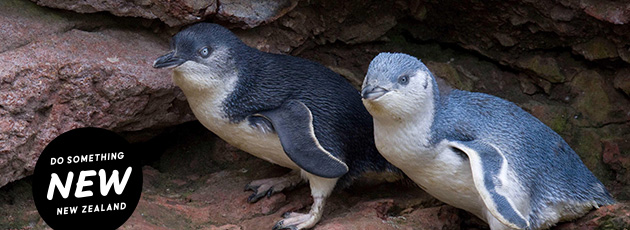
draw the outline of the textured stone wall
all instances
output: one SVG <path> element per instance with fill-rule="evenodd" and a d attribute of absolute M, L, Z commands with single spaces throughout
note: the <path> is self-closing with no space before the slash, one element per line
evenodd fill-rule
<path fill-rule="evenodd" d="M 153 70 L 150 65 L 154 58 L 167 51 L 169 37 L 181 27 L 202 20 L 218 22 L 231 28 L 247 43 L 261 50 L 300 56 L 321 62 L 346 77 L 357 86 L 361 82 L 371 58 L 381 51 L 406 52 L 421 58 L 435 73 L 455 88 L 489 93 L 511 100 L 533 114 L 563 136 L 582 158 L 586 165 L 620 198 L 629 199 L 627 184 L 630 179 L 630 62 L 630 4 L 620 1 L 569 0 L 473 1 L 296 1 L 197 1 L 193 0 L 161 1 L 157 0 L 131 1 L 110 0 L 98 1 L 7 0 L 0 3 L 0 20 L 4 25 L 0 31 L 0 119 L 0 186 L 30 174 L 38 155 L 47 142 L 60 133 L 74 127 L 85 126 L 105 127 L 123 133 L 145 133 L 193 119 L 181 92 L 171 84 L 168 71 Z"/>
<path fill-rule="evenodd" d="M 145 28 L 137 28 L 129 25 L 140 21 L 124 22 L 105 14 L 84 15 L 40 7 L 29 1 L 9 0 L 0 2 L 0 41 L 0 128 L 0 186 L 31 174 L 39 155 L 47 143 L 60 134 L 73 128 L 89 126 L 108 128 L 118 132 L 156 129 L 177 124 L 194 119 L 181 92 L 172 85 L 168 72 L 152 70 L 151 65 L 155 57 L 168 48 L 168 44 Z"/>

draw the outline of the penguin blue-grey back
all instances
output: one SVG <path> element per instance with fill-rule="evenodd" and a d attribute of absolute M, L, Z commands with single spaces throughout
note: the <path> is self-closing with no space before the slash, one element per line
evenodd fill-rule
<path fill-rule="evenodd" d="M 587 169 L 578 156 L 560 136 L 533 116 L 511 102 L 486 94 L 455 90 L 441 94 L 438 89 L 435 77 L 421 61 L 409 55 L 397 53 L 380 53 L 371 63 L 363 85 L 362 93 L 364 104 L 374 118 L 376 146 L 385 158 L 399 168 L 430 194 L 450 205 L 469 211 L 489 223 L 491 229 L 546 229 L 559 222 L 576 218 L 597 207 L 615 202 L 602 183 Z"/>
<path fill-rule="evenodd" d="M 274 229 L 290 228 L 295 229 L 309 228 L 315 225 L 321 217 L 325 199 L 337 184 L 345 186 L 361 174 L 368 171 L 391 171 L 396 169 L 379 154 L 374 144 L 372 118 L 362 104 L 360 94 L 342 77 L 320 64 L 297 57 L 263 52 L 248 46 L 229 30 L 217 24 L 199 23 L 180 31 L 172 39 L 172 51 L 158 58 L 153 65 L 157 68 L 173 68 L 173 82 L 183 90 L 196 118 L 207 128 L 229 143 L 246 152 L 275 164 L 295 170 L 282 177 L 259 180 L 249 183 L 245 188 L 255 192 L 249 197 L 248 202 L 255 202 L 265 196 L 269 196 L 307 180 L 310 185 L 314 202 L 308 214 L 291 213 L 277 223 Z"/>

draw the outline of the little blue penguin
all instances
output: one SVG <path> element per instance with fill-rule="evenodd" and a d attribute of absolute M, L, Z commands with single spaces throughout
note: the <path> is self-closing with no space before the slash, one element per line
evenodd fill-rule
<path fill-rule="evenodd" d="M 374 143 L 372 118 L 363 105 L 359 91 L 342 77 L 329 69 L 317 63 L 300 58 L 286 55 L 267 53 L 248 46 L 229 30 L 219 25 L 210 23 L 198 23 L 179 32 L 172 39 L 170 52 L 156 59 L 153 66 L 157 68 L 173 68 L 172 78 L 175 84 L 182 89 L 196 118 L 208 129 L 230 144 L 244 151 L 277 165 L 293 169 L 295 171 L 282 177 L 252 181 L 245 188 L 254 192 L 247 201 L 255 202 L 261 198 L 295 186 L 305 180 L 309 183 L 314 202 L 308 214 L 288 213 L 275 225 L 273 229 L 303 229 L 312 227 L 320 220 L 325 200 L 336 185 L 346 186 L 363 173 L 369 171 L 380 172 L 397 170 L 378 153 Z"/>
<path fill-rule="evenodd" d="M 560 136 L 533 116 L 511 102 L 487 94 L 456 90 L 440 93 L 435 77 L 421 61 L 407 54 L 395 53 L 381 53 L 371 61 L 362 88 L 363 103 L 374 119 L 375 142 L 378 150 L 388 161 L 400 169 L 424 190 L 441 201 L 472 213 L 488 223 L 491 229 L 546 229 L 561 221 L 571 220 L 585 214 L 594 207 L 611 204 L 615 202 L 603 184 L 587 169 L 578 156 Z"/>

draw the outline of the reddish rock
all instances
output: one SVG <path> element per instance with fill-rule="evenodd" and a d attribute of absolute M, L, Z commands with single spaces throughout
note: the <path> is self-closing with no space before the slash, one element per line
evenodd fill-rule
<path fill-rule="evenodd" d="M 581 230 L 604 229 L 618 230 L 625 229 L 630 229 L 630 206 L 625 203 L 619 203 L 617 204 L 605 206 L 591 212 L 583 217 L 568 223 L 563 223 L 554 228 L 556 230 Z"/>
<path fill-rule="evenodd" d="M 236 225 L 228 224 L 229 225 L 217 226 L 212 226 L 204 228 L 201 229 L 205 230 L 241 230 L 242 228 Z"/>
<path fill-rule="evenodd" d="M 178 203 L 177 200 L 158 196 L 143 194 L 139 203 L 131 217 L 119 229 L 180 229 L 189 226 L 190 222 L 197 223 L 205 223 L 208 219 L 207 215 L 208 209 L 194 207 L 192 206 L 186 206 L 181 202 Z"/>
<path fill-rule="evenodd" d="M 462 221 L 459 216 L 459 209 L 453 207 L 448 205 L 443 205 L 438 207 L 424 208 L 418 209 L 404 216 L 406 218 L 406 222 L 410 223 L 413 226 L 417 226 L 423 229 L 432 230 L 439 230 L 460 229 L 461 223 Z"/>
<path fill-rule="evenodd" d="M 62 9 L 69 10 L 81 13 L 92 13 L 104 11 L 109 12 L 117 16 L 138 17 L 150 19 L 159 19 L 172 26 L 199 21 L 208 15 L 214 14 L 217 8 L 216 1 L 201 1 L 189 0 L 167 1 L 156 3 L 152 1 L 135 1 L 113 0 L 102 1 L 98 0 L 76 1 L 60 1 L 38 0 L 32 0 L 36 3 L 43 6 Z"/>
<path fill-rule="evenodd" d="M 0 38 L 3 42 L 0 45 L 0 52 L 10 50 L 27 44 L 40 37 L 64 31 L 73 27 L 74 23 L 69 20 L 59 20 L 58 15 L 55 11 L 37 6 L 33 3 L 27 1 L 13 0 L 0 1 L 0 24 L 4 25 L 0 29 Z M 52 20 L 57 22 L 53 24 L 49 23 Z M 17 8 L 22 10 L 14 10 Z"/>
<path fill-rule="evenodd" d="M 145 166 L 142 168 L 143 174 L 143 188 L 144 190 L 148 190 L 152 188 L 154 184 L 157 184 L 159 179 L 159 171 L 149 166 Z"/>
<path fill-rule="evenodd" d="M 605 21 L 610 23 L 622 25 L 630 22 L 630 5 L 615 1 L 606 1 L 588 0 L 579 1 L 581 6 L 587 14 L 599 20 Z"/>
<path fill-rule="evenodd" d="M 337 222 L 327 223 L 324 222 L 317 225 L 313 230 L 391 230 L 397 229 L 399 228 L 394 226 L 396 225 L 392 225 L 384 221 L 375 219 L 358 219 L 360 220 L 352 219 L 343 220 L 338 218 Z"/>
<path fill-rule="evenodd" d="M 182 186 L 187 184 L 187 181 L 183 179 L 174 179 L 169 182 L 179 186 Z"/>
<path fill-rule="evenodd" d="M 387 229 L 396 229 L 397 227 L 396 223 L 387 221 L 388 219 L 388 212 L 394 203 L 393 199 L 382 199 L 380 200 L 370 201 L 359 203 L 353 207 L 343 216 L 331 219 L 324 220 L 313 229 L 318 230 L 325 230 L 329 229 L 334 230 L 359 230 L 364 229 L 368 230 Z"/>
<path fill-rule="evenodd" d="M 132 17 L 137 17 L 149 19 L 158 19 L 164 22 L 170 26 L 180 26 L 201 21 L 214 16 L 233 24 L 240 25 L 244 28 L 250 28 L 273 21 L 290 11 L 297 5 L 297 0 L 252 1 L 232 0 L 212 1 L 190 0 L 162 1 L 136 1 L 114 0 L 61 1 L 47 0 L 31 0 L 38 4 L 44 6 L 74 11 L 82 13 L 108 12 L 117 16 Z"/>
<path fill-rule="evenodd" d="M 394 200 L 392 199 L 382 199 L 380 200 L 372 201 L 358 204 L 355 208 L 355 209 L 360 210 L 356 213 L 365 216 L 375 216 L 383 220 L 387 218 L 388 211 L 392 208 L 394 204 Z"/>
<path fill-rule="evenodd" d="M 380 39 L 397 24 L 397 20 L 403 16 L 402 9 L 396 8 L 389 2 L 378 1 L 374 2 L 328 1 L 317 2 L 299 1 L 296 7 L 284 16 L 269 24 L 244 31 L 235 30 L 236 34 L 247 44 L 260 50 L 275 53 L 290 53 L 297 55 L 303 51 L 317 45 L 322 45 L 338 42 L 346 44 L 356 44 L 368 42 Z M 352 72 L 362 78 L 364 74 L 362 70 L 359 74 Z M 363 51 L 361 55 L 367 55 Z M 367 18 L 366 15 L 373 15 Z M 338 67 L 336 64 L 331 67 Z"/>
<path fill-rule="evenodd" d="M 2 143 L 0 149 L 0 186 L 32 173 L 36 160 L 46 144 L 59 134 L 74 128 L 89 126 L 105 128 L 118 132 L 137 131 L 149 128 L 159 128 L 177 124 L 194 119 L 181 92 L 172 84 L 169 71 L 157 71 L 151 67 L 153 60 L 167 49 L 164 43 L 153 36 L 140 30 L 135 32 L 115 29 L 107 29 L 102 31 L 90 32 L 75 30 L 38 39 L 24 46 L 0 53 L 0 139 Z"/>
<path fill-rule="evenodd" d="M 370 12 L 366 12 L 367 14 L 374 15 L 374 17 L 369 17 L 364 20 L 344 26 L 344 29 L 340 31 L 337 39 L 347 44 L 355 44 L 374 41 L 381 37 L 397 24 L 397 19 L 395 15 L 391 15 L 386 11 L 382 11 L 377 8 L 370 8 Z"/>
<path fill-rule="evenodd" d="M 122 225 L 119 229 L 128 230 L 170 230 L 170 228 L 165 227 L 154 224 L 147 220 L 142 218 L 142 215 L 134 213 L 126 223 Z"/>
<path fill-rule="evenodd" d="M 218 18 L 240 26 L 242 28 L 250 28 L 255 27 L 261 24 L 272 22 L 281 17 L 292 10 L 297 6 L 298 2 L 297 0 L 283 0 L 261 1 L 233 0 L 222 1 L 216 1 L 220 4 L 216 13 Z"/>
<path fill-rule="evenodd" d="M 609 165 L 611 169 L 617 172 L 617 181 L 627 183 L 630 179 L 630 140 L 626 138 L 621 138 L 617 139 L 611 139 L 601 140 L 604 148 L 603 153 L 603 162 L 608 165 Z"/>

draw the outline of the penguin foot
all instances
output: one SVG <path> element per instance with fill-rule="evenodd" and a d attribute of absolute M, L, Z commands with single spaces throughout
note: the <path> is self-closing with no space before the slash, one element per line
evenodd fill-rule
<path fill-rule="evenodd" d="M 295 230 L 306 229 L 314 226 L 319 220 L 316 214 L 307 213 L 305 214 L 292 212 L 290 213 L 285 213 L 283 216 L 285 219 L 279 221 L 274 225 L 273 230 L 286 229 Z"/>
<path fill-rule="evenodd" d="M 245 191 L 250 190 L 254 192 L 247 200 L 250 203 L 255 203 L 263 197 L 270 197 L 274 194 L 280 192 L 284 190 L 288 190 L 293 188 L 300 184 L 303 180 L 298 173 L 291 172 L 281 177 L 270 178 L 252 181 L 245 186 Z"/>
<path fill-rule="evenodd" d="M 303 214 L 304 213 L 288 212 L 285 213 L 281 216 L 285 219 L 279 221 L 274 225 L 273 230 L 286 229 L 294 230 L 307 229 L 312 227 L 319 222 L 323 214 L 322 209 L 324 205 L 325 198 L 321 197 L 314 197 L 314 202 L 309 213 Z"/>

